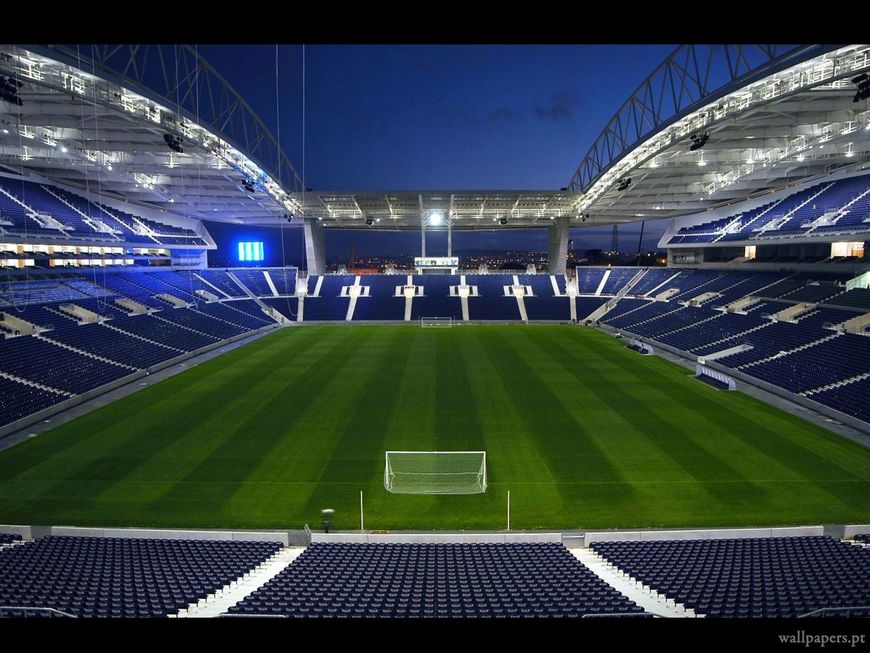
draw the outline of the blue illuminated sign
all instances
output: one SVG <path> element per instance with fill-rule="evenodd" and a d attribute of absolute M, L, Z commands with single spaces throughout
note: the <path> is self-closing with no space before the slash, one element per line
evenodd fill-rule
<path fill-rule="evenodd" d="M 238 242 L 238 257 L 239 261 L 264 261 L 264 251 L 263 242 Z"/>

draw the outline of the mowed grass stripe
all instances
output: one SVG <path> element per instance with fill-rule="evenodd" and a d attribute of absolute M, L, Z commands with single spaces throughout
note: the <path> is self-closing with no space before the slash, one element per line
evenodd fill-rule
<path fill-rule="evenodd" d="M 638 395 L 632 393 L 637 387 L 630 383 L 589 384 L 587 391 L 595 394 L 601 399 L 623 407 L 619 412 L 620 421 L 615 423 L 606 437 L 616 440 L 628 439 L 632 446 L 641 447 L 643 443 L 652 444 L 666 457 L 666 461 L 653 468 L 661 480 L 690 477 L 693 482 L 660 487 L 645 485 L 636 489 L 650 493 L 646 500 L 637 502 L 625 511 L 626 524 L 661 523 L 664 513 L 677 508 L 692 516 L 692 520 L 702 520 L 705 515 L 716 514 L 725 519 L 735 503 L 763 505 L 768 492 L 765 486 L 752 484 L 739 472 L 739 465 L 719 457 L 712 451 L 702 445 L 703 435 L 697 432 L 690 415 L 675 404 L 670 411 L 655 411 L 655 385 L 666 381 L 649 375 L 647 388 Z M 570 348 L 549 341 L 545 347 L 551 348 L 550 355 L 564 365 L 581 364 Z M 627 422 L 630 429 L 623 434 L 618 430 Z M 698 391 L 703 392 L 708 388 L 699 384 Z M 598 355 L 590 352 L 589 357 Z"/>
<path fill-rule="evenodd" d="M 7 500 L 20 515 L 41 514 L 85 521 L 94 514 L 122 515 L 126 519 L 136 519 L 145 502 L 174 479 L 173 464 L 188 467 L 197 461 L 197 446 L 213 447 L 217 442 L 211 437 L 201 438 L 203 433 L 214 435 L 213 426 L 226 421 L 226 415 L 219 410 L 215 411 L 203 399 L 218 390 L 241 396 L 250 391 L 245 365 L 227 365 L 222 356 L 220 364 L 215 359 L 122 400 L 129 410 L 118 410 L 119 404 L 112 404 L 14 448 L 1 457 L 5 469 L 14 469 L 16 455 L 22 455 L 27 462 L 12 487 L 12 492 L 0 498 L 0 505 Z M 249 358 L 256 358 L 256 350 L 263 347 L 267 352 L 284 351 L 293 346 L 290 340 L 265 338 L 252 344 Z M 58 449 L 67 455 L 46 456 L 40 463 L 28 449 L 43 450 L 59 440 Z M 105 506 L 102 496 L 117 485 L 120 502 L 112 507 Z M 150 488 L 139 483 L 133 492 L 126 483 L 137 478 L 148 479 Z M 221 388 L 216 378 L 230 379 L 230 388 Z M 178 441 L 184 441 L 175 455 L 167 455 L 178 446 Z"/>
<path fill-rule="evenodd" d="M 586 385 L 587 390 L 597 395 L 601 399 L 623 407 L 618 413 L 622 419 L 630 423 L 635 432 L 645 434 L 646 439 L 664 454 L 672 466 L 682 471 L 704 487 L 707 492 L 715 498 L 724 488 L 716 481 L 727 480 L 747 481 L 737 469 L 727 464 L 714 452 L 709 450 L 696 441 L 695 437 L 699 435 L 694 422 L 687 419 L 687 411 L 676 401 L 673 409 L 669 411 L 655 411 L 659 386 L 667 383 L 668 379 L 651 371 L 644 375 L 645 382 L 641 388 L 633 384 L 616 382 L 604 384 L 594 383 Z M 541 344 L 540 351 L 545 352 L 553 361 L 567 369 L 584 364 L 576 352 L 577 348 L 564 345 L 552 339 Z M 586 356 L 598 357 L 599 361 L 605 361 L 599 352 L 590 348 L 585 351 Z M 610 354 L 606 361 L 612 361 L 623 354 Z M 619 438 L 619 433 L 611 430 L 610 437 Z M 662 475 L 668 475 L 668 469 L 659 469 Z"/>
<path fill-rule="evenodd" d="M 359 380 L 358 395 L 342 428 L 336 433 L 315 489 L 310 497 L 305 511 L 315 519 L 321 509 L 329 507 L 337 510 L 342 517 L 353 515 L 358 505 L 358 492 L 383 491 L 382 477 L 384 466 L 384 446 L 396 407 L 395 401 L 403 375 L 412 351 L 412 339 L 407 331 L 389 328 L 383 333 L 376 327 L 369 327 L 369 340 L 375 349 L 367 361 L 367 375 Z"/>
<path fill-rule="evenodd" d="M 504 329 L 486 334 L 490 342 L 486 350 L 504 385 L 516 399 L 523 426 L 536 438 L 539 453 L 546 461 L 551 474 L 556 478 L 566 514 L 575 520 L 586 519 L 594 521 L 620 511 L 634 502 L 633 489 L 628 483 L 591 484 L 580 486 L 572 483 L 578 479 L 597 481 L 624 481 L 618 468 L 609 461 L 593 438 L 588 434 L 582 420 L 573 414 L 565 403 L 539 374 L 535 366 L 524 359 L 520 334 Z M 568 525 L 575 528 L 579 521 L 572 521 Z M 538 510 L 547 510 L 544 505 Z"/>
<path fill-rule="evenodd" d="M 847 521 L 855 512 L 870 509 L 867 499 L 869 486 L 849 469 L 854 459 L 866 459 L 867 450 L 859 445 L 824 431 L 806 422 L 742 394 L 718 392 L 694 380 L 689 373 L 658 358 L 637 356 L 619 343 L 620 356 L 608 355 L 605 360 L 632 380 L 621 387 L 635 388 L 637 400 L 645 399 L 649 405 L 668 406 L 666 411 L 657 411 L 658 420 L 677 414 L 684 405 L 692 410 L 681 418 L 693 429 L 684 433 L 685 438 L 694 438 L 709 451 L 721 455 L 736 472 L 731 478 L 725 477 L 705 481 L 705 487 L 722 500 L 707 506 L 704 515 L 697 515 L 691 523 L 713 519 L 710 523 L 743 523 L 751 515 L 756 515 L 754 523 L 794 523 L 795 515 L 804 515 L 816 521 L 828 522 L 834 518 Z M 792 437 L 807 444 L 830 439 L 857 455 L 840 457 L 841 464 L 834 464 L 826 457 L 814 453 L 814 448 L 793 443 Z M 798 497 L 778 491 L 771 479 L 800 483 L 805 486 Z M 691 497 L 682 493 L 670 501 L 686 502 Z M 739 468 L 752 473 L 753 478 L 740 479 Z M 621 405 L 629 405 L 624 397 L 614 396 L 615 401 Z M 589 354 L 601 357 L 601 350 L 592 349 Z M 617 384 L 607 384 L 611 391 L 618 392 Z M 675 431 L 672 427 L 666 430 L 667 438 Z M 647 430 L 648 437 L 657 431 L 651 428 Z M 675 382 L 666 382 L 672 374 Z M 700 502 L 695 510 L 704 509 Z M 669 501 L 663 493 L 662 502 Z M 606 337 L 596 332 L 595 337 Z"/>
<path fill-rule="evenodd" d="M 487 454 L 490 491 L 498 500 L 495 507 L 500 511 L 496 519 L 506 519 L 506 494 L 509 489 L 512 494 L 511 509 L 514 528 L 539 528 L 550 521 L 570 515 L 571 498 L 563 496 L 564 485 L 554 476 L 546 458 L 539 449 L 536 430 L 529 429 L 520 404 L 526 400 L 525 395 L 517 396 L 513 384 L 508 385 L 488 353 L 489 339 L 487 327 L 470 327 L 472 337 L 462 338 L 464 351 L 469 361 L 469 380 L 472 390 L 472 409 L 479 411 Z"/>
<path fill-rule="evenodd" d="M 217 447 L 167 492 L 149 505 L 144 511 L 155 520 L 165 513 L 181 513 L 197 519 L 200 515 L 219 516 L 221 525 L 229 525 L 236 519 L 249 519 L 247 509 L 256 510 L 258 498 L 246 505 L 232 505 L 229 500 L 243 483 L 250 479 L 258 466 L 307 414 L 321 396 L 344 374 L 351 374 L 349 363 L 367 335 L 363 332 L 348 329 L 339 339 L 332 340 L 332 346 L 303 370 L 296 369 L 294 375 L 277 385 L 270 385 L 271 397 L 251 411 L 243 404 L 237 407 L 237 414 L 243 418 L 228 424 L 222 429 L 226 434 Z M 305 445 L 316 447 L 325 442 L 329 435 L 328 425 L 322 423 L 319 438 L 301 438 L 299 450 L 300 456 L 306 457 Z M 347 405 L 353 405 L 353 397 L 340 394 L 342 388 L 332 388 L 336 399 L 347 398 Z M 294 499 L 299 502 L 301 492 L 309 491 L 314 487 L 297 486 Z M 314 481 L 312 464 L 305 467 L 309 480 Z M 309 463 L 317 464 L 323 456 L 309 457 Z M 278 362 L 276 367 L 291 371 Z"/>
<path fill-rule="evenodd" d="M 391 494 L 384 489 L 385 451 L 422 450 L 435 450 L 436 422 L 439 407 L 437 401 L 437 378 L 434 372 L 438 363 L 434 343 L 434 336 L 440 329 L 425 330 L 417 327 L 403 327 L 402 331 L 408 339 L 409 351 L 398 379 L 396 393 L 382 400 L 392 404 L 392 413 L 381 448 L 373 452 L 379 459 L 379 464 L 365 493 L 366 527 L 378 529 L 432 527 L 432 521 L 428 516 L 432 510 L 439 510 L 439 497 L 430 495 L 403 495 Z M 358 526 L 358 510 L 352 512 L 354 518 L 347 523 Z"/>
<path fill-rule="evenodd" d="M 622 342 L 592 330 L 570 326 L 464 325 L 446 331 L 412 326 L 324 326 L 284 329 L 0 453 L 0 523 L 260 528 L 299 528 L 306 522 L 317 526 L 320 508 L 335 507 L 337 528 L 358 528 L 359 489 L 366 492 L 367 528 L 504 528 L 506 490 L 511 489 L 513 528 L 581 528 L 867 522 L 870 518 L 870 450 L 739 393 L 717 392 L 692 379 L 687 371 L 660 358 L 635 356 Z M 488 455 L 490 488 L 486 494 L 465 496 L 390 495 L 383 488 L 383 454 L 386 449 L 485 449 Z"/>
<path fill-rule="evenodd" d="M 829 499 L 834 498 L 845 511 L 856 505 L 868 505 L 869 484 L 855 481 L 866 481 L 866 467 L 859 473 L 855 473 L 849 451 L 866 455 L 866 448 L 834 435 L 808 428 L 812 425 L 800 419 L 769 407 L 745 395 L 733 395 L 734 401 L 724 404 L 714 400 L 715 392 L 702 392 L 700 386 L 692 399 L 697 432 L 711 431 L 721 432 L 722 440 L 734 439 L 740 441 L 752 454 L 740 456 L 741 461 L 749 460 L 767 468 L 767 478 L 774 476 L 786 477 L 777 470 L 787 470 L 787 474 L 807 481 L 814 488 L 801 497 L 805 510 L 812 504 L 821 512 L 837 508 Z M 836 461 L 830 455 L 817 453 L 817 442 L 834 439 L 845 454 Z M 668 406 L 677 403 L 682 395 L 678 386 L 671 384 L 661 384 L 653 387 L 660 391 Z M 614 361 L 626 374 L 639 375 L 639 370 L 624 359 Z M 749 416 L 753 423 L 747 428 L 741 428 Z M 849 514 L 839 511 L 831 514 Z M 687 378 L 689 384 L 696 382 Z M 829 496 L 818 496 L 823 492 Z"/>

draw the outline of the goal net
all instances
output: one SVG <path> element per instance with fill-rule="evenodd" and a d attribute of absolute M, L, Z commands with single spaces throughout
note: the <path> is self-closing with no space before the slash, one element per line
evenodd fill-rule
<path fill-rule="evenodd" d="M 452 327 L 454 322 L 454 317 L 420 317 L 420 327 Z"/>
<path fill-rule="evenodd" d="M 387 491 L 400 494 L 472 494 L 485 492 L 487 486 L 486 451 L 439 451 L 435 452 L 413 451 L 387 451 L 384 478 L 384 484 Z"/>

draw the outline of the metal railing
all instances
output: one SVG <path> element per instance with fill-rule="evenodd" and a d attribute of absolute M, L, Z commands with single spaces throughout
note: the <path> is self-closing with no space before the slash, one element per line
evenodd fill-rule
<path fill-rule="evenodd" d="M 652 613 L 642 612 L 635 612 L 631 613 L 589 613 L 581 615 L 581 619 L 592 618 L 640 618 L 638 617 L 647 618 L 661 618 L 660 616 Z"/>
<path fill-rule="evenodd" d="M 6 618 L 13 617 L 13 615 L 4 615 L 2 611 L 18 611 L 29 612 L 46 613 L 50 616 L 54 616 L 77 619 L 78 616 L 53 608 L 26 606 L 12 606 L 0 605 L 0 618 Z M 29 616 L 25 614 L 24 617 Z"/>
<path fill-rule="evenodd" d="M 833 613 L 837 616 L 843 616 L 835 613 L 839 613 L 845 612 L 845 616 L 849 617 L 851 611 L 857 610 L 866 612 L 868 617 L 870 614 L 870 606 L 849 606 L 847 607 L 831 607 L 818 609 L 798 616 L 797 618 L 804 618 L 816 616 L 824 616 L 829 613 Z"/>

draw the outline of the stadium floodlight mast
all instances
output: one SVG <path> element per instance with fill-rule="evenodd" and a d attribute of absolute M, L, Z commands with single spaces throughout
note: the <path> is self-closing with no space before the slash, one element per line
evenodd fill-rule
<path fill-rule="evenodd" d="M 487 486 L 486 451 L 385 451 L 384 487 L 387 491 L 396 494 L 443 494 L 456 495 L 485 493 Z"/>

